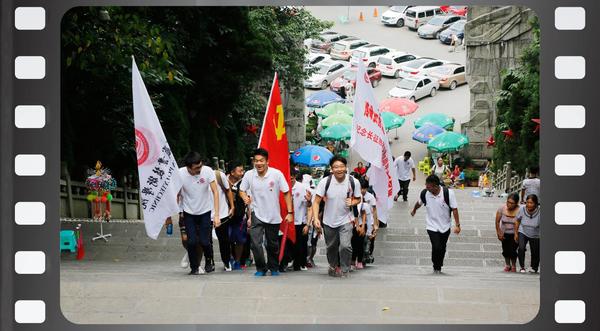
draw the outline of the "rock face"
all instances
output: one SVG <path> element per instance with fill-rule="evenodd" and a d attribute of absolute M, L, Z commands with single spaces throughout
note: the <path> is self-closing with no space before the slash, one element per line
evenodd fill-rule
<path fill-rule="evenodd" d="M 528 21 L 536 15 L 531 9 L 519 6 L 469 6 L 468 21 L 465 27 L 466 61 L 466 73 L 470 88 L 470 121 L 462 124 L 461 131 L 469 137 L 470 145 L 463 151 L 463 155 L 471 158 L 475 161 L 492 157 L 492 149 L 488 149 L 486 142 L 495 129 L 497 115 L 496 106 L 496 97 L 501 85 L 501 72 L 516 67 L 520 55 L 523 49 L 530 45 L 533 39 L 531 27 Z"/>

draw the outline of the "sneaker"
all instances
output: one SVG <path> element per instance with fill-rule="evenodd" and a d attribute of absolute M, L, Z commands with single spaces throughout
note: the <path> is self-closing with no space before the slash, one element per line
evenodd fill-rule
<path fill-rule="evenodd" d="M 206 272 L 204 268 L 200 266 L 198 270 L 198 274 L 206 274 Z"/>
<path fill-rule="evenodd" d="M 435 275 L 441 275 L 442 274 L 441 270 L 434 270 L 433 273 Z"/>
<path fill-rule="evenodd" d="M 358 270 L 364 269 L 364 266 L 362 262 L 357 262 L 356 267 L 357 271 Z"/>
<path fill-rule="evenodd" d="M 240 262 L 234 261 L 232 265 L 232 270 L 239 270 L 241 269 L 241 265 Z"/>
<path fill-rule="evenodd" d="M 331 267 L 329 267 L 328 270 L 328 275 L 332 277 L 336 277 L 336 269 Z"/>
<path fill-rule="evenodd" d="M 215 271 L 215 267 L 213 263 L 209 263 L 205 265 L 205 271 L 206 273 L 210 273 L 214 271 Z"/>
<path fill-rule="evenodd" d="M 180 266 L 185 269 L 189 267 L 189 264 L 188 253 L 186 252 L 181 261 Z"/>
<path fill-rule="evenodd" d="M 335 276 L 337 277 L 341 277 L 342 275 L 342 271 L 340 267 L 336 267 L 335 270 Z"/>
<path fill-rule="evenodd" d="M 521 268 L 520 271 L 520 273 L 526 273 L 526 272 L 525 268 Z"/>
<path fill-rule="evenodd" d="M 403 201 L 406 202 L 409 200 L 407 198 L 403 198 Z"/>
<path fill-rule="evenodd" d="M 300 269 L 300 271 L 306 271 L 309 269 L 305 266 L 301 266 Z"/>
<path fill-rule="evenodd" d="M 398 195 L 394 196 L 394 201 L 396 202 L 398 200 L 398 196 L 396 196 Z"/>
<path fill-rule="evenodd" d="M 349 276 L 349 272 L 341 272 L 341 273 L 338 277 L 344 278 L 348 278 Z"/>
<path fill-rule="evenodd" d="M 266 276 L 266 272 L 262 271 L 256 271 L 254 275 L 254 276 L 259 277 Z"/>
<path fill-rule="evenodd" d="M 530 268 L 528 272 L 531 273 L 537 274 L 538 272 L 538 270 L 536 269 Z M 524 273 L 524 268 L 523 271 Z"/>
<path fill-rule="evenodd" d="M 352 272 L 356 270 L 356 267 L 353 263 L 350 267 L 350 272 Z"/>
<path fill-rule="evenodd" d="M 510 272 L 511 268 L 510 266 L 504 266 L 506 267 L 502 270 L 505 272 Z"/>
<path fill-rule="evenodd" d="M 250 267 L 252 265 L 253 261 L 251 258 L 247 258 L 245 264 L 246 267 Z"/>
<path fill-rule="evenodd" d="M 271 271 L 271 276 L 280 276 L 280 272 L 278 271 Z"/>
<path fill-rule="evenodd" d="M 224 265 L 224 271 L 227 272 L 231 272 L 232 270 L 231 264 L 229 263 L 228 263 Z"/>
<path fill-rule="evenodd" d="M 512 272 L 516 272 L 516 266 L 513 266 L 510 271 Z"/>
<path fill-rule="evenodd" d="M 199 271 L 200 270 L 193 270 L 189 272 L 188 275 L 198 275 L 200 274 Z"/>

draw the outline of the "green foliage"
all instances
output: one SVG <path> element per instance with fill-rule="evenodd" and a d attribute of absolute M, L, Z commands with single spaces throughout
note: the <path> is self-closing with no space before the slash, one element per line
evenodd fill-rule
<path fill-rule="evenodd" d="M 539 38 L 540 30 L 538 20 L 536 16 L 531 22 L 533 33 L 533 42 L 528 48 L 524 49 L 517 67 L 504 73 L 503 77 L 502 86 L 497 103 L 497 123 L 494 134 L 496 145 L 494 152 L 494 163 L 499 166 L 511 160 L 513 169 L 519 173 L 525 173 L 525 168 L 539 165 L 539 133 L 533 133 L 536 126 L 532 119 L 539 118 L 539 81 L 540 77 L 539 70 L 539 61 L 540 47 Z M 506 139 L 501 131 L 512 129 L 514 136 L 510 139 Z"/>
<path fill-rule="evenodd" d="M 138 173 L 134 148 L 133 117 L 131 89 L 131 55 L 135 58 L 166 136 L 175 155 L 179 159 L 192 149 L 208 158 L 215 156 L 226 160 L 245 161 L 250 150 L 256 147 L 258 137 L 245 131 L 250 124 L 261 126 L 274 71 L 278 71 L 285 89 L 302 88 L 304 54 L 303 39 L 316 36 L 320 31 L 330 25 L 320 22 L 303 9 L 295 10 L 276 7 L 77 7 L 68 12 L 62 20 L 61 159 L 66 163 L 73 178 L 81 178 L 87 169 L 99 159 L 119 176 Z"/>
<path fill-rule="evenodd" d="M 478 181 L 479 179 L 479 175 L 480 175 L 478 171 L 469 169 L 465 169 L 464 172 L 466 181 Z"/>

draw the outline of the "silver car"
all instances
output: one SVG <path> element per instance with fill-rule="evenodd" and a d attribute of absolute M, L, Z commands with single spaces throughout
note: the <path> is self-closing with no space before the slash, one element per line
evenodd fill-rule
<path fill-rule="evenodd" d="M 401 79 L 397 82 L 395 87 L 391 89 L 388 93 L 389 96 L 393 98 L 404 98 L 412 100 L 410 101 L 415 101 L 427 96 L 434 96 L 439 88 L 439 83 L 435 80 L 431 78 L 427 77 L 420 76 L 409 78 Z"/>
<path fill-rule="evenodd" d="M 349 66 L 348 62 L 340 61 L 322 61 L 315 66 L 316 70 L 309 78 L 304 81 L 304 88 L 318 88 L 323 89 L 327 88 L 330 83 L 335 79 L 341 76 L 344 72 Z"/>
<path fill-rule="evenodd" d="M 425 57 L 421 57 L 414 60 L 403 63 L 399 70 L 399 74 L 401 78 L 413 77 L 426 74 L 432 70 L 436 67 L 440 66 L 446 63 L 446 61 L 439 60 L 432 58 Z"/>
<path fill-rule="evenodd" d="M 460 20 L 462 17 L 455 15 L 447 15 L 443 16 L 435 16 L 425 24 L 418 28 L 418 36 L 422 38 L 426 38 L 431 39 L 435 38 L 437 39 L 440 32 L 444 30 L 454 23 Z"/>

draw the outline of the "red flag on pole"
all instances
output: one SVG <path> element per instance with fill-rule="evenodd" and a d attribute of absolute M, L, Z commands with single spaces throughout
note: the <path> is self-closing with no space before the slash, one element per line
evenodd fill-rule
<path fill-rule="evenodd" d="M 277 169 L 281 171 L 286 179 L 291 191 L 289 148 L 285 126 L 284 115 L 277 73 L 275 73 L 274 79 L 259 140 L 259 147 L 266 149 L 269 153 L 269 166 Z M 285 247 L 286 239 L 288 238 L 295 243 L 295 228 L 293 223 L 288 224 L 285 218 L 287 215 L 287 207 L 283 197 L 283 193 L 280 193 L 280 210 L 283 219 L 279 229 L 283 232 L 283 238 L 280 247 L 279 261 L 281 261 Z"/>

